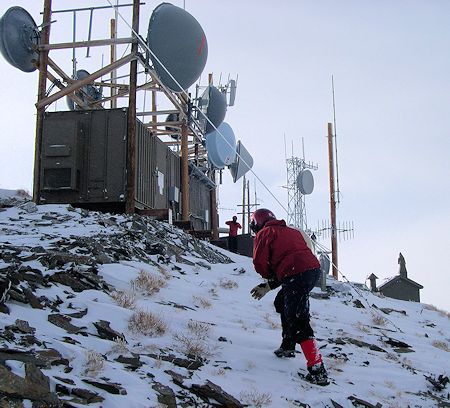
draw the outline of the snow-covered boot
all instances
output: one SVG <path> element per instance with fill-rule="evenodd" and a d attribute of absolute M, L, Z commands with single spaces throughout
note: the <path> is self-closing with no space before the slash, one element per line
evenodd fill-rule
<path fill-rule="evenodd" d="M 329 384 L 329 381 L 327 372 L 322 362 L 314 365 L 310 367 L 308 367 L 308 373 L 305 377 L 306 380 L 314 384 L 325 386 Z"/>
<path fill-rule="evenodd" d="M 274 353 L 277 357 L 281 358 L 286 357 L 290 358 L 291 357 L 295 357 L 295 342 L 291 341 L 290 339 L 284 338 L 279 348 L 275 350 L 274 349 Z"/>

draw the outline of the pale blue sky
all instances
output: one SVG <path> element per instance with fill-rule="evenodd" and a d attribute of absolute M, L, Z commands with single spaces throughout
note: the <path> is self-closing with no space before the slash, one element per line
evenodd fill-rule
<path fill-rule="evenodd" d="M 443 0 L 366 1 L 298 0 L 265 1 L 231 0 L 223 1 L 185 0 L 186 8 L 202 24 L 208 40 L 209 54 L 203 77 L 204 85 L 207 73 L 213 72 L 215 78 L 239 75 L 236 105 L 228 110 L 226 120 L 254 157 L 254 171 L 286 207 L 287 193 L 282 187 L 286 182 L 284 134 L 290 147 L 294 142 L 294 155 L 301 156 L 301 138 L 304 138 L 307 159 L 318 164 L 315 192 L 307 198 L 308 221 L 312 227 L 329 216 L 327 145 L 326 140 L 327 122 L 332 121 L 331 74 L 335 78 L 341 198 L 338 220 L 355 222 L 355 239 L 339 243 L 341 271 L 351 280 L 363 282 L 372 272 L 382 279 L 398 273 L 397 257 L 400 251 L 405 255 L 409 277 L 424 285 L 422 300 L 450 310 L 450 301 L 447 295 L 450 279 L 446 255 L 450 249 L 450 167 L 449 162 L 450 144 L 448 118 L 450 103 L 450 25 L 450 2 Z M 0 103 L 1 135 L 0 188 L 31 188 L 34 141 L 34 105 L 37 86 L 37 73 L 26 74 L 16 70 L 1 59 L 0 74 L 4 84 Z M 226 171 L 219 195 L 221 208 L 236 208 L 241 201 L 241 183 L 234 185 Z M 27 8 L 39 24 L 42 2 L 34 0 L 3 0 L 0 5 L 0 15 L 13 4 Z M 71 40 L 71 21 L 58 15 L 52 28 L 55 42 Z M 260 202 L 281 217 L 285 217 L 285 212 L 258 182 L 257 191 Z M 101 67 L 101 52 L 96 50 L 88 61 L 80 50 L 78 57 L 80 67 Z M 145 36 L 147 23 L 152 11 L 159 3 L 147 1 L 141 12 L 141 33 Z M 95 31 L 96 39 L 106 35 L 107 24 L 113 13 L 99 14 Z M 70 55 L 54 54 L 69 73 L 71 65 Z M 54 9 L 68 8 L 66 1 L 53 0 Z M 221 226 L 234 212 L 222 210 Z M 79 33 L 80 39 L 87 39 L 87 24 Z M 129 34 L 124 24 L 119 23 L 124 37 Z M 183 7 L 183 0 L 176 0 L 173 4 Z M 79 0 L 80 7 L 93 3 Z"/>

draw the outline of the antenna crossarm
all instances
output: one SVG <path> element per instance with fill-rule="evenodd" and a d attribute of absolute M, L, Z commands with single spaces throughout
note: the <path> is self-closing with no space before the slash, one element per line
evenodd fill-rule
<path fill-rule="evenodd" d="M 96 40 L 86 41 L 72 42 L 49 44 L 41 44 L 37 46 L 37 50 L 42 51 L 64 49 L 68 49 L 88 47 L 103 46 L 125 44 L 137 43 L 139 41 L 135 38 L 130 38 L 116 38 Z"/>
<path fill-rule="evenodd" d="M 39 109 L 44 108 L 62 97 L 76 91 L 82 87 L 91 83 L 102 76 L 136 59 L 136 54 L 130 54 L 104 67 L 90 75 L 89 75 L 84 78 L 73 83 L 62 90 L 58 92 L 40 100 L 35 106 Z"/>

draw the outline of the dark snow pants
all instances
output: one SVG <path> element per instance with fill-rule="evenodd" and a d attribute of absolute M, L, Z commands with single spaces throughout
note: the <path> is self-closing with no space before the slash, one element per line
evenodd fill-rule
<path fill-rule="evenodd" d="M 320 276 L 321 270 L 317 269 L 309 270 L 295 276 L 288 278 L 282 283 L 282 287 L 276 296 L 274 303 L 275 309 L 281 315 L 283 342 L 283 348 L 292 349 L 295 347 L 295 343 L 300 343 L 310 338 L 314 338 L 314 332 L 310 325 L 309 302 L 309 294 L 317 282 Z"/>

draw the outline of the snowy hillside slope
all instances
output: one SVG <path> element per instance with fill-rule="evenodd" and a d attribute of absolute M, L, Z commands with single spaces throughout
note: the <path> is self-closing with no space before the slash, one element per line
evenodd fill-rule
<path fill-rule="evenodd" d="M 250 289 L 261 281 L 248 258 L 233 254 L 197 240 L 170 225 L 137 216 L 102 214 L 59 205 L 36 206 L 28 201 L 0 208 L 0 281 L 11 281 L 10 298 L 1 306 L 0 319 L 0 402 L 37 406 L 96 407 L 210 407 L 214 406 L 293 407 L 427 407 L 450 406 L 450 386 L 439 382 L 434 385 L 425 377 L 438 380 L 450 375 L 450 316 L 427 305 L 379 297 L 357 285 L 328 280 L 326 294 L 315 288 L 311 301 L 312 322 L 332 383 L 326 387 L 314 386 L 300 379 L 296 371 L 305 371 L 305 361 L 298 348 L 296 358 L 279 359 L 273 353 L 281 341 L 281 326 L 272 304 L 276 290 L 257 302 L 250 295 Z"/>

